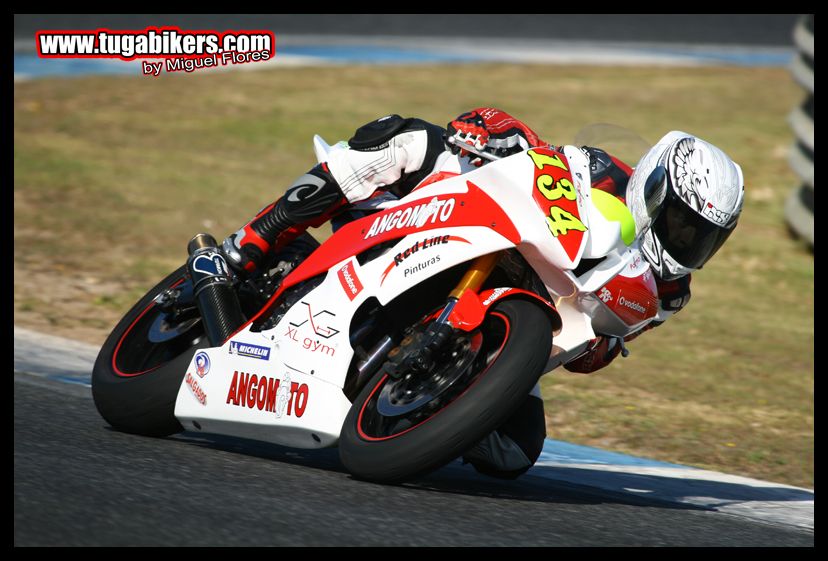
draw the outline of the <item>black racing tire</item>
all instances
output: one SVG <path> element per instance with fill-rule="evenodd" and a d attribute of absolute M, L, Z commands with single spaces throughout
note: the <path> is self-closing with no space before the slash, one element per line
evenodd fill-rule
<path fill-rule="evenodd" d="M 170 340 L 156 343 L 146 338 L 153 322 L 162 314 L 153 301 L 156 296 L 169 287 L 186 282 L 186 266 L 182 266 L 149 291 L 120 321 L 102 346 L 92 371 L 92 391 L 94 402 L 101 416 L 114 428 L 120 431 L 148 436 L 161 437 L 180 432 L 184 429 L 174 415 L 175 401 L 187 367 L 197 349 L 210 346 L 199 322 Z"/>
<path fill-rule="evenodd" d="M 524 401 L 543 372 L 551 351 L 553 325 L 546 313 L 535 303 L 509 298 L 498 303 L 490 310 L 481 326 L 485 344 L 490 349 L 488 361 L 477 367 L 461 392 L 424 419 L 405 427 L 405 423 L 397 423 L 402 428 L 377 428 L 388 426 L 390 417 L 383 417 L 376 403 L 384 385 L 393 383 L 384 370 L 380 370 L 357 396 L 344 422 L 339 441 L 340 458 L 346 468 L 357 478 L 382 483 L 399 483 L 433 471 L 456 458 L 506 421 Z"/>

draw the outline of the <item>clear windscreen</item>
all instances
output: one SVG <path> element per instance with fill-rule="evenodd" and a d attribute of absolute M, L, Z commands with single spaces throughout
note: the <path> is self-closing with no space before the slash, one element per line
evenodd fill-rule
<path fill-rule="evenodd" d="M 602 149 L 612 156 L 615 157 L 634 168 L 647 151 L 653 146 L 636 133 L 624 127 L 607 123 L 595 123 L 584 127 L 576 134 L 572 144 L 579 147 L 588 146 Z"/>

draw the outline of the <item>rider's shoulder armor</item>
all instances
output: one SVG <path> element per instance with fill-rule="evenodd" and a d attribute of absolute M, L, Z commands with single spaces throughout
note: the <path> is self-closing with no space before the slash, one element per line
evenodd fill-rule
<path fill-rule="evenodd" d="M 385 149 L 394 138 L 409 132 L 425 131 L 426 135 L 425 152 L 422 162 L 418 169 L 407 173 L 403 172 L 399 180 L 393 184 L 387 186 L 387 190 L 400 197 L 405 195 L 433 171 L 438 156 L 446 150 L 445 144 L 443 139 L 445 132 L 443 128 L 418 118 L 406 118 L 393 114 L 372 121 L 358 128 L 348 143 L 350 149 L 363 152 L 371 152 Z"/>
<path fill-rule="evenodd" d="M 387 147 L 389 140 L 394 137 L 397 133 L 404 129 L 409 119 L 403 119 L 400 115 L 392 114 L 372 121 L 358 128 L 355 133 L 348 141 L 349 148 L 353 150 L 364 151 L 375 151 Z"/>

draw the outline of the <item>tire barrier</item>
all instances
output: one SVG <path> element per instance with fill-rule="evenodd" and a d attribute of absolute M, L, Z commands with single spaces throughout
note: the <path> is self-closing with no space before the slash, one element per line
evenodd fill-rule
<path fill-rule="evenodd" d="M 810 14 L 802 17 L 797 24 L 793 35 L 798 54 L 791 66 L 791 71 L 795 80 L 805 89 L 808 95 L 802 104 L 794 109 L 789 116 L 789 122 L 796 136 L 796 140 L 789 154 L 789 160 L 791 167 L 801 179 L 801 185 L 790 194 L 786 203 L 785 214 L 788 224 L 794 233 L 808 242 L 813 249 L 814 243 L 814 169 L 813 163 L 814 155 L 814 15 Z"/>

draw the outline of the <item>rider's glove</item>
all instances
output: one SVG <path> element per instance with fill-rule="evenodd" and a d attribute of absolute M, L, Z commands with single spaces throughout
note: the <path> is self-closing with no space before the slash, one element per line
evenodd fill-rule
<path fill-rule="evenodd" d="M 689 303 L 691 295 L 690 287 L 691 275 L 689 274 L 671 281 L 663 281 L 657 276 L 655 277 L 662 310 L 673 312 L 678 312 Z"/>
<path fill-rule="evenodd" d="M 579 373 L 589 373 L 594 372 L 608 365 L 622 350 L 622 346 L 618 337 L 612 337 L 598 336 L 589 342 L 586 351 L 577 358 L 563 365 L 568 371 Z"/>
<path fill-rule="evenodd" d="M 510 115 L 498 109 L 482 107 L 462 114 L 447 125 L 447 136 L 454 139 L 456 144 L 468 144 L 481 151 L 504 157 L 527 149 L 536 146 L 545 145 L 531 129 L 523 123 Z M 455 144 L 448 144 L 449 149 L 456 155 L 459 151 L 461 156 L 465 156 L 469 153 Z M 471 161 L 472 165 L 480 166 L 484 161 L 479 157 L 474 157 Z"/>

